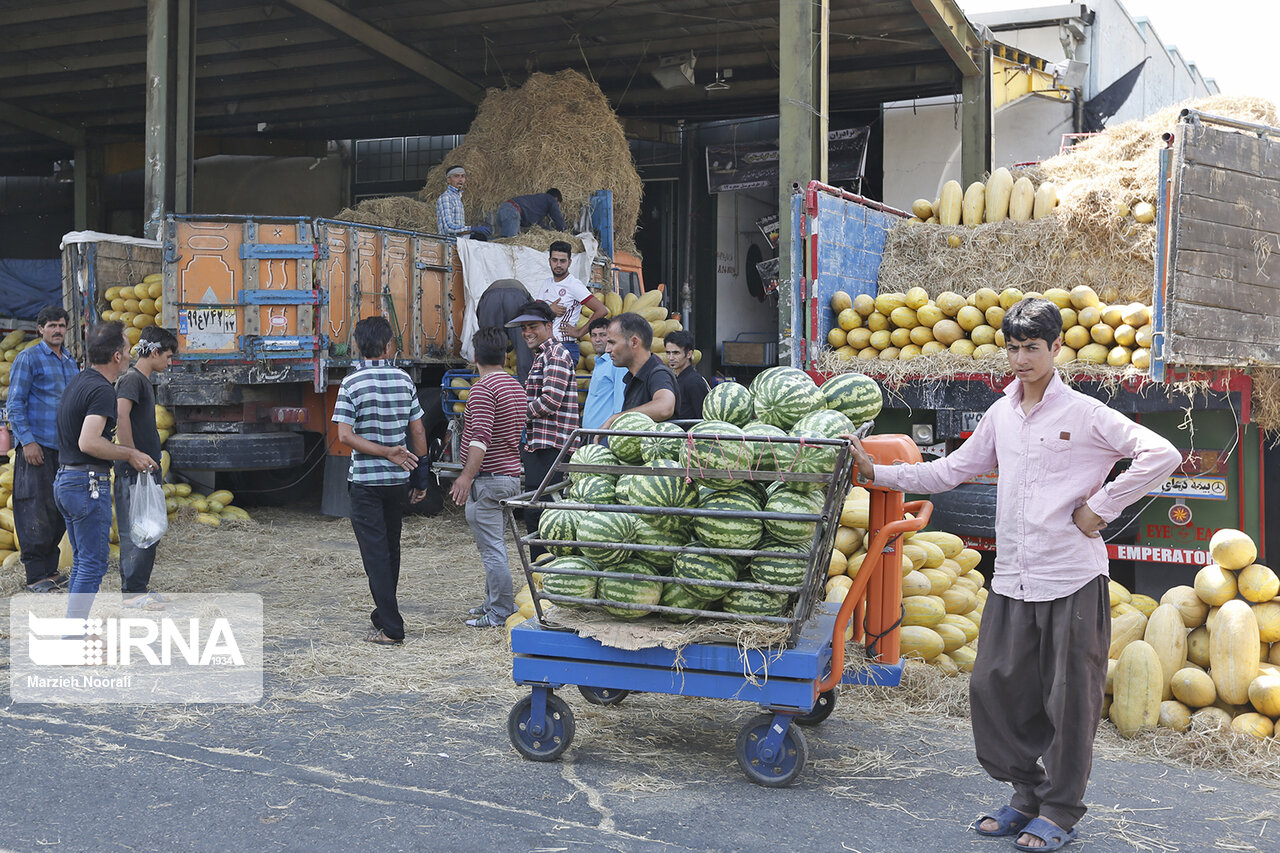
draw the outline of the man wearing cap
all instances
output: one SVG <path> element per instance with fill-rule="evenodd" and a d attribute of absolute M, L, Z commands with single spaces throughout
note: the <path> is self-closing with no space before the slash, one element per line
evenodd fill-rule
<path fill-rule="evenodd" d="M 460 166 L 454 166 L 446 172 L 446 190 L 438 197 L 436 205 L 438 231 L 444 235 L 454 237 L 470 235 L 486 238 L 489 230 L 483 225 L 471 226 L 466 225 L 462 195 L 466 180 L 466 170 Z"/>
<path fill-rule="evenodd" d="M 549 261 L 550 275 L 533 293 L 533 298 L 549 305 L 555 316 L 553 335 L 567 350 L 575 367 L 580 356 L 579 339 L 586 334 L 589 323 L 579 327 L 578 322 L 584 307 L 592 310 L 588 321 L 607 316 L 607 310 L 598 297 L 591 293 L 584 283 L 569 272 L 572 250 L 571 245 L 565 241 L 554 241 L 549 248 Z"/>
<path fill-rule="evenodd" d="M 580 425 L 579 408 L 573 361 L 564 347 L 553 336 L 554 313 L 546 304 L 531 300 L 506 326 L 519 328 L 534 357 L 525 387 L 527 406 L 524 441 L 520 448 L 526 488 L 532 490 L 540 485 L 553 465 L 560 450 L 569 444 L 571 434 Z M 526 526 L 531 534 L 537 531 L 540 511 L 525 509 L 524 514 Z M 535 545 L 530 548 L 532 557 L 540 556 L 546 549 Z"/>
<path fill-rule="evenodd" d="M 493 327 L 504 328 L 517 357 L 517 377 L 522 384 L 526 381 L 533 361 L 533 354 L 524 340 L 518 327 L 507 326 L 511 320 L 520 314 L 524 306 L 530 299 L 530 295 L 522 282 L 516 279 L 500 279 L 493 282 L 482 295 L 478 302 L 476 310 L 477 324 L 479 328 Z"/>

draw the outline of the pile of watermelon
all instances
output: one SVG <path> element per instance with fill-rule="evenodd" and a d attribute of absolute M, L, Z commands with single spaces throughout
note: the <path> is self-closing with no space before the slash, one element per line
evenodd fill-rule
<path fill-rule="evenodd" d="M 761 512 L 795 515 L 820 515 L 826 498 L 826 482 L 752 479 L 752 471 L 832 475 L 838 453 L 834 446 L 767 442 L 758 439 L 793 437 L 834 439 L 875 418 L 883 398 L 875 380 L 860 374 L 841 374 L 819 386 L 803 371 L 780 366 L 763 372 L 748 388 L 730 381 L 715 386 L 705 399 L 703 420 L 690 426 L 654 422 L 642 413 L 629 412 L 614 420 L 615 431 L 657 433 L 649 436 L 611 436 L 607 446 L 592 443 L 579 448 L 569 460 L 574 465 L 647 467 L 645 473 L 570 472 L 567 502 L 643 507 L 643 512 L 555 508 L 542 513 L 539 534 L 543 540 L 600 542 L 596 545 L 549 544 L 554 559 L 539 567 L 543 593 L 562 597 L 556 604 L 574 606 L 563 598 L 608 600 L 602 609 L 620 619 L 644 618 L 657 606 L 755 616 L 788 615 L 809 568 L 817 523 L 802 519 L 760 519 Z M 716 583 L 743 582 L 793 588 L 790 592 L 732 589 Z M 698 617 L 689 614 L 661 613 L 662 618 L 681 624 Z M 725 516 L 692 516 L 682 510 L 717 510 Z M 671 547 L 672 551 L 643 550 L 626 545 Z M 603 578 L 578 572 L 607 572 Z M 649 580 L 663 576 L 679 580 Z"/>

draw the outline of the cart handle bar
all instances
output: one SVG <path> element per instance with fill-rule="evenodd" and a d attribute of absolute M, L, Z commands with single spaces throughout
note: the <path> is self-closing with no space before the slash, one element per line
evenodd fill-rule
<path fill-rule="evenodd" d="M 909 532 L 919 531 L 927 525 L 933 510 L 932 502 L 925 500 L 904 503 L 904 511 L 916 513 L 916 517 L 897 520 L 886 524 L 875 533 L 867 553 L 874 556 L 869 572 L 865 561 L 860 569 L 836 617 L 833 635 L 831 667 L 829 673 L 816 684 L 816 693 L 821 693 L 831 689 L 840 683 L 843 677 L 845 650 L 845 633 L 848 623 L 857 603 L 864 596 L 871 577 L 878 571 L 884 570 L 884 550 L 890 538 Z"/>

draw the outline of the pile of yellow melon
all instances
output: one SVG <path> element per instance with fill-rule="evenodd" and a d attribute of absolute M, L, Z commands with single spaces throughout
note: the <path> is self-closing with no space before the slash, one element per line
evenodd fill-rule
<path fill-rule="evenodd" d="M 1229 728 L 1263 740 L 1274 736 L 1280 715 L 1280 578 L 1268 567 L 1255 563 L 1258 551 L 1253 540 L 1240 530 L 1222 529 L 1211 538 L 1210 554 L 1214 562 L 1199 570 L 1193 585 L 1169 588 L 1158 603 L 1146 596 L 1134 595 L 1112 582 L 1112 636 L 1104 712 L 1124 736 L 1159 726 L 1176 730 Z"/>
<path fill-rule="evenodd" d="M 138 284 L 108 287 L 103 295 L 100 316 L 103 321 L 121 321 L 125 327 L 125 334 L 131 345 L 137 344 L 143 329 L 149 326 L 158 325 L 163 306 L 162 295 L 163 291 L 162 274 L 156 273 L 144 277 Z"/>
<path fill-rule="evenodd" d="M 998 354 L 1005 345 L 1001 326 L 1005 313 L 1024 298 L 1045 298 L 1057 305 L 1062 315 L 1063 344 L 1055 360 L 1061 365 L 1077 362 L 1148 370 L 1153 329 L 1150 307 L 1140 303 L 1105 305 L 1091 287 L 1082 285 L 1069 290 L 1054 287 L 1038 293 L 1009 288 L 1000 293 L 985 287 L 966 297 L 946 290 L 933 297 L 922 287 L 915 287 L 904 293 L 882 293 L 875 297 L 863 294 L 853 297 L 844 291 L 836 291 L 830 303 L 837 320 L 827 339 L 839 359 L 847 361 L 904 361 L 945 352 L 961 358 L 983 359 Z"/>
<path fill-rule="evenodd" d="M 7 398 L 11 366 L 18 353 L 40 342 L 41 338 L 37 335 L 29 340 L 26 339 L 26 333 L 19 328 L 6 334 L 4 338 L 0 340 L 0 402 Z"/>

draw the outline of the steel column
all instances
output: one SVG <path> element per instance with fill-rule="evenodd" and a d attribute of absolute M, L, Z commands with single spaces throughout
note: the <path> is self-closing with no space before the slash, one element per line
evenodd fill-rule
<path fill-rule="evenodd" d="M 191 210 L 192 149 L 194 112 L 195 0 L 148 0 L 147 35 L 147 70 L 144 209 L 146 213 L 145 232 L 148 237 L 158 238 L 165 213 L 185 213 Z"/>

